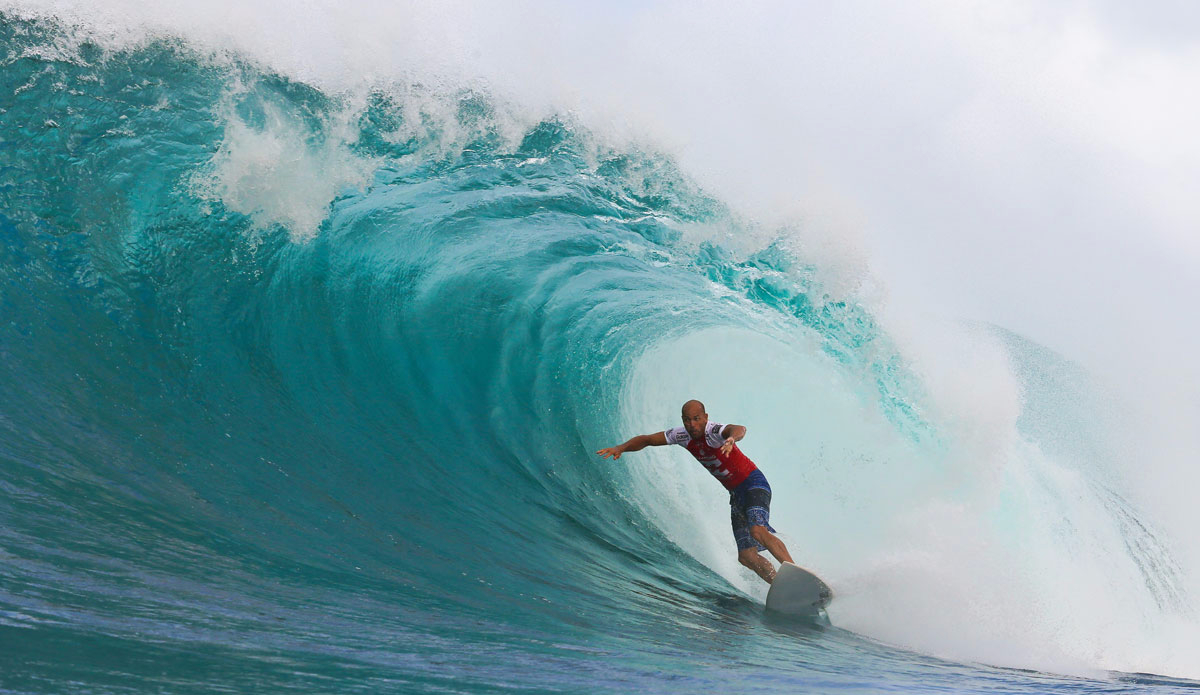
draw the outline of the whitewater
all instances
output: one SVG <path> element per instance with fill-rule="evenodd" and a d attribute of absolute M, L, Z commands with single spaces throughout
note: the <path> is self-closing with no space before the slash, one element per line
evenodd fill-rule
<path fill-rule="evenodd" d="M 1121 352 L 1072 354 L 1069 334 L 1036 332 L 1038 308 L 1006 324 L 990 317 L 933 315 L 916 294 L 889 290 L 889 273 L 909 257 L 854 230 L 843 201 L 811 177 L 801 204 L 746 182 L 750 165 L 673 135 L 669 110 L 649 119 L 632 104 L 642 92 L 633 71 L 626 100 L 598 99 L 617 79 L 584 58 L 572 70 L 546 67 L 546 81 L 531 89 L 525 61 L 548 61 L 571 49 L 572 33 L 537 43 L 499 44 L 480 38 L 495 16 L 472 5 L 289 9 L 269 3 L 220 9 L 6 2 L 0 10 L 0 692 L 1191 692 L 1200 687 L 1200 547 L 1195 534 L 1192 416 L 1200 406 L 1189 366 L 1154 363 L 1129 382 L 1105 362 Z M 593 453 L 635 435 L 675 427 L 683 401 L 698 398 L 715 421 L 746 424 L 742 448 L 767 474 L 774 492 L 771 517 L 797 561 L 824 577 L 838 594 L 824 621 L 789 621 L 763 614 L 766 585 L 737 563 L 724 492 L 685 451 L 664 446 L 605 461 Z M 545 7 L 519 5 L 502 22 L 545 29 Z M 672 15 L 686 31 L 702 34 L 726 19 L 725 10 L 706 8 L 711 24 Z M 738 122 L 733 151 L 753 163 L 760 154 L 737 139 L 757 126 Z M 577 9 L 595 33 L 614 29 L 599 9 Z M 1165 357 L 1186 344 L 1164 326 Z M 890 275 L 898 287 L 910 286 L 921 267 Z M 1148 307 L 1137 326 L 1157 325 L 1160 307 Z"/>

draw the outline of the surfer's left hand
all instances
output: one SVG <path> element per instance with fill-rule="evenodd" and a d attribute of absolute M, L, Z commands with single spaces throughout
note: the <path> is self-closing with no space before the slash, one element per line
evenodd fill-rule
<path fill-rule="evenodd" d="M 723 455 L 728 455 L 732 449 L 735 443 L 735 439 L 732 437 L 727 437 L 721 447 L 721 451 Z"/>

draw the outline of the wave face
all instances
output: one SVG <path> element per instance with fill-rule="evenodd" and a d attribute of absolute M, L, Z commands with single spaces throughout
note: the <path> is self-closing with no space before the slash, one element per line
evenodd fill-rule
<path fill-rule="evenodd" d="M 1 16 L 0 125 L 0 466 L 0 638 L 5 688 L 18 692 L 267 690 L 693 692 L 744 684 L 779 692 L 860 687 L 990 689 L 997 678 L 1018 689 L 1094 687 L 1096 683 L 955 663 L 938 657 L 1053 670 L 1153 670 L 1185 676 L 1195 599 L 1165 537 L 1124 496 L 1117 476 L 1102 475 L 1104 414 L 1054 403 L 1086 380 L 1051 352 L 998 329 L 973 328 L 980 340 L 1003 347 L 1026 397 L 1009 419 L 1010 392 L 984 394 L 988 417 L 948 416 L 932 387 L 865 306 L 830 291 L 788 230 L 762 230 L 693 185 L 666 156 L 611 148 L 567 117 L 520 122 L 484 93 L 404 86 L 356 95 L 327 93 L 233 57 L 204 54 L 175 39 L 116 49 L 77 39 L 55 21 Z M 674 423 L 680 402 L 704 398 L 714 419 L 749 424 L 747 446 L 776 487 L 774 518 L 800 561 L 819 568 L 842 593 L 826 625 L 784 625 L 761 617 L 762 586 L 736 565 L 720 490 L 682 453 L 657 450 L 601 462 L 592 451 Z M 1174 640 L 1153 641 L 1166 623 Z"/>

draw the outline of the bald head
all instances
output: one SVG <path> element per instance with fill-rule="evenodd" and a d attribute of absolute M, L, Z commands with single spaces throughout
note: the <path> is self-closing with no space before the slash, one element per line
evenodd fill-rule
<path fill-rule="evenodd" d="M 699 400 L 690 400 L 682 406 L 682 420 L 685 428 L 692 439 L 697 439 L 703 437 L 708 418 L 704 405 Z"/>

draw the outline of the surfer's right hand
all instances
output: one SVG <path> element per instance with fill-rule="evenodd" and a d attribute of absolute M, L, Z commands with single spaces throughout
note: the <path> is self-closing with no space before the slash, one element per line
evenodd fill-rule
<path fill-rule="evenodd" d="M 613 446 L 615 447 L 610 447 L 599 450 L 596 453 L 602 456 L 602 458 L 608 458 L 610 457 L 615 460 L 620 458 L 623 452 L 622 446 Z"/>

